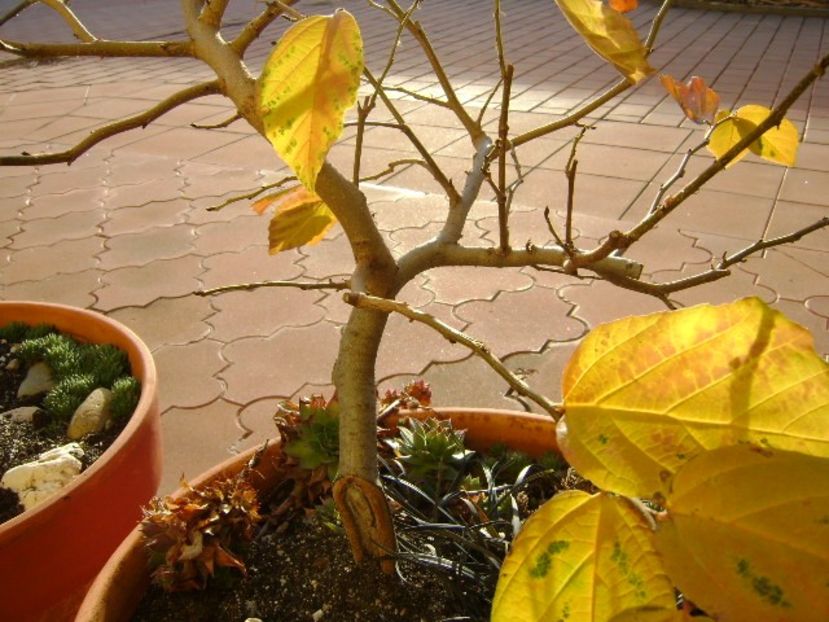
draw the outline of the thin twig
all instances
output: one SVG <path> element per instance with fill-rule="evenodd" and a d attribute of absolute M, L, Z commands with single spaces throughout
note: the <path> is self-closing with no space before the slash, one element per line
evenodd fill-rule
<path fill-rule="evenodd" d="M 253 191 L 239 195 L 233 196 L 219 204 L 206 208 L 208 212 L 218 211 L 234 203 L 255 198 L 268 190 L 278 187 L 280 187 L 289 182 L 296 181 L 296 176 L 288 176 L 272 183 L 263 185 L 259 188 Z"/>
<path fill-rule="evenodd" d="M 283 7 L 272 3 L 268 3 L 260 14 L 249 21 L 235 39 L 230 44 L 231 48 L 242 58 L 249 46 L 260 37 L 263 31 L 277 18 L 283 14 Z M 294 0 L 286 0 L 287 5 L 293 4 Z"/>
<path fill-rule="evenodd" d="M 413 90 L 402 87 L 384 86 L 385 90 L 388 91 L 400 93 L 408 96 L 414 99 L 451 110 L 452 108 L 447 101 L 431 96 L 421 94 Z"/>
<path fill-rule="evenodd" d="M 534 391 L 522 380 L 507 368 L 501 360 L 493 354 L 485 344 L 455 329 L 427 313 L 409 307 L 406 303 L 377 297 L 355 292 L 346 292 L 343 297 L 346 302 L 356 307 L 375 310 L 387 313 L 393 312 L 398 313 L 411 320 L 422 323 L 432 328 L 452 343 L 458 343 L 469 349 L 483 360 L 497 373 L 506 380 L 510 387 L 517 393 L 535 402 L 557 421 L 561 415 L 561 407 L 542 395 Z"/>
<path fill-rule="evenodd" d="M 237 112 L 231 116 L 223 121 L 215 124 L 205 124 L 191 123 L 190 126 L 196 129 L 204 129 L 208 130 L 213 129 L 219 129 L 224 128 L 229 126 L 236 121 L 242 119 L 241 113 Z"/>
<path fill-rule="evenodd" d="M 668 295 L 704 284 L 714 282 L 731 274 L 729 268 L 743 261 L 751 255 L 767 249 L 798 241 L 806 235 L 829 226 L 829 217 L 824 217 L 818 221 L 789 234 L 770 239 L 761 239 L 741 250 L 730 255 L 726 255 L 714 266 L 709 270 L 690 276 L 664 283 L 653 283 L 636 280 L 621 276 L 599 273 L 604 279 L 623 288 L 658 297 L 664 301 Z"/>
<path fill-rule="evenodd" d="M 77 39 L 84 42 L 92 42 L 97 40 L 79 19 L 69 7 L 67 3 L 62 0 L 39 0 L 41 3 L 46 5 L 60 15 L 70 28 Z"/>
<path fill-rule="evenodd" d="M 176 107 L 192 100 L 209 95 L 220 93 L 219 80 L 214 80 L 189 87 L 170 96 L 145 112 L 105 125 L 94 130 L 85 138 L 71 148 L 61 152 L 32 154 L 25 153 L 18 156 L 0 156 L 0 166 L 28 166 L 41 164 L 64 163 L 70 164 L 93 146 L 114 135 L 133 129 L 145 127 L 155 120 Z"/>
<path fill-rule="evenodd" d="M 13 7 L 7 12 L 4 15 L 0 16 L 0 27 L 4 24 L 15 17 L 23 11 L 31 6 L 37 2 L 37 0 L 23 0 Z"/>
<path fill-rule="evenodd" d="M 505 253 L 509 251 L 509 238 L 506 178 L 506 169 L 507 153 L 510 148 L 508 144 L 509 123 L 508 125 L 511 89 L 514 67 L 507 64 L 504 68 L 501 110 L 499 123 L 498 158 L 498 190 L 497 194 L 500 250 Z"/>
<path fill-rule="evenodd" d="M 476 122 L 479 125 L 481 125 L 484 117 L 489 105 L 501 86 L 503 82 L 503 78 L 500 76 L 498 81 L 493 88 L 489 93 L 484 103 L 479 112 Z"/>
<path fill-rule="evenodd" d="M 549 231 L 558 245 L 567 251 L 567 246 L 558 234 L 552 222 L 551 217 L 551 211 L 549 206 L 545 206 L 543 214 Z M 544 270 L 544 268 L 536 266 L 537 269 Z"/>
<path fill-rule="evenodd" d="M 261 281 L 259 282 L 254 282 L 226 285 L 193 292 L 195 295 L 203 297 L 234 291 L 250 291 L 261 288 L 273 287 L 284 288 L 293 288 L 306 291 L 311 290 L 333 290 L 338 291 L 350 289 L 350 282 L 346 281 L 336 282 L 332 281 L 320 283 L 299 282 L 289 281 Z"/>
<path fill-rule="evenodd" d="M 413 158 L 405 158 L 403 159 L 395 160 L 388 163 L 385 169 L 377 173 L 368 176 L 360 177 L 359 182 L 374 181 L 391 174 L 395 172 L 398 167 L 406 165 L 416 165 L 421 166 L 428 171 L 429 169 L 425 161 Z"/>
<path fill-rule="evenodd" d="M 593 126 L 586 125 L 581 127 L 580 131 L 573 141 L 570 154 L 565 169 L 565 173 L 568 183 L 568 189 L 566 209 L 565 232 L 565 248 L 573 249 L 572 225 L 573 221 L 574 203 L 575 185 L 578 162 L 576 158 L 577 150 L 579 144 L 589 129 L 594 129 Z"/>

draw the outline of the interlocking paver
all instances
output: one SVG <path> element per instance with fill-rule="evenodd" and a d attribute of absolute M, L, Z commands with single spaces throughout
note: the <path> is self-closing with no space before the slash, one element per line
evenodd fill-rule
<path fill-rule="evenodd" d="M 207 298 L 191 295 L 178 298 L 158 298 L 145 307 L 127 307 L 114 310 L 107 315 L 125 324 L 138 334 L 152 351 L 164 346 L 179 346 L 198 341 L 212 332 L 209 320 L 216 312 Z"/>
<path fill-rule="evenodd" d="M 56 274 L 71 274 L 93 268 L 97 265 L 96 255 L 103 250 L 103 238 L 93 235 L 87 238 L 76 240 L 59 241 L 49 246 L 30 247 L 14 253 L 4 271 L 4 278 L 5 284 L 41 280 Z"/>
<path fill-rule="evenodd" d="M 146 305 L 159 298 L 184 296 L 200 289 L 200 282 L 197 277 L 204 271 L 198 257 L 191 255 L 174 259 L 157 261 L 141 266 L 132 266 L 114 269 L 106 272 L 102 278 L 103 286 L 94 293 L 98 299 L 95 308 L 102 311 L 110 311 L 121 307 Z"/>
<path fill-rule="evenodd" d="M 225 384 L 216 376 L 229 364 L 221 357 L 222 343 L 208 339 L 182 345 L 166 345 L 154 350 L 153 357 L 158 368 L 159 386 L 159 402 L 162 413 L 173 406 L 191 408 L 207 405 L 223 394 Z"/>
<path fill-rule="evenodd" d="M 284 280 L 292 280 L 297 278 L 303 271 L 299 264 L 302 260 L 298 251 L 294 250 L 288 251 L 272 256 L 268 254 L 267 246 L 261 245 L 251 245 L 243 251 L 238 253 L 225 253 L 215 254 L 202 260 L 205 270 L 200 277 L 205 289 L 227 285 L 275 279 Z"/>
<path fill-rule="evenodd" d="M 22 209 L 22 216 L 28 219 L 55 218 L 68 213 L 98 210 L 102 205 L 106 192 L 106 188 L 100 187 L 72 190 L 60 195 L 50 195 L 33 197 L 21 204 L 18 209 Z"/>
<path fill-rule="evenodd" d="M 107 248 L 99 257 L 101 268 L 107 270 L 129 266 L 141 266 L 156 260 L 171 259 L 192 253 L 195 239 L 194 230 L 192 226 L 185 224 L 178 224 L 172 226 L 156 227 L 136 233 L 124 234 L 108 240 L 106 244 Z"/>
<path fill-rule="evenodd" d="M 70 212 L 54 218 L 28 220 L 22 225 L 22 229 L 13 239 L 12 248 L 19 249 L 51 244 L 57 241 L 79 239 L 86 238 L 97 233 L 99 224 L 104 218 L 104 210 L 97 209 L 80 212 Z"/>
<path fill-rule="evenodd" d="M 99 288 L 102 272 L 95 269 L 91 269 L 69 274 L 59 274 L 32 281 L 26 281 L 13 284 L 5 284 L 6 279 L 0 273 L 0 279 L 5 282 L 1 289 L 3 299 L 10 300 L 34 300 L 59 303 L 77 306 L 84 308 L 92 307 L 96 303 L 96 298 L 92 292 Z"/>

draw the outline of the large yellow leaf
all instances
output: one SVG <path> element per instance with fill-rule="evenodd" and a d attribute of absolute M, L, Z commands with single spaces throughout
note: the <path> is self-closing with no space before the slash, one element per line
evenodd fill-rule
<path fill-rule="evenodd" d="M 554 0 L 568 21 L 594 51 L 613 65 L 630 80 L 635 83 L 645 78 L 654 71 L 647 61 L 646 51 L 632 23 L 620 13 L 606 5 L 600 0 Z"/>
<path fill-rule="evenodd" d="M 719 621 L 825 622 L 829 617 L 829 460 L 791 452 L 760 450 L 752 446 L 740 445 L 707 452 L 690 461 L 675 475 L 667 501 L 669 520 L 661 524 L 653 542 L 662 555 L 671 577 L 686 596 Z"/>
<path fill-rule="evenodd" d="M 277 210 L 269 225 L 269 253 L 274 254 L 304 245 L 318 243 L 337 221 L 335 215 L 317 195 L 300 186 L 262 199 L 257 204 L 266 202 L 275 203 Z"/>
<path fill-rule="evenodd" d="M 718 115 L 718 119 L 725 119 L 714 130 L 709 140 L 708 149 L 715 157 L 720 158 L 768 117 L 771 111 L 765 107 L 757 105 L 746 105 L 733 112 L 723 111 Z M 799 141 L 797 128 L 787 119 L 783 119 L 779 126 L 771 128 L 749 146 L 751 151 L 766 160 L 788 166 L 794 166 L 796 158 Z M 747 150 L 743 150 L 730 164 L 734 164 L 746 155 Z"/>
<path fill-rule="evenodd" d="M 544 622 L 554 620 L 570 620 L 582 622 L 607 622 L 618 619 L 627 622 L 666 622 L 676 620 L 674 590 L 652 545 L 651 527 L 642 512 L 625 499 L 604 493 L 591 496 L 581 491 L 567 491 L 547 502 L 526 521 L 502 567 L 492 607 L 492 622 Z"/>
<path fill-rule="evenodd" d="M 755 297 L 720 306 L 703 305 L 681 310 L 624 319 L 593 329 L 572 357 L 563 375 L 564 416 L 558 425 L 558 443 L 566 458 L 582 474 L 603 489 L 630 496 L 650 498 L 666 494 L 668 479 L 686 462 L 703 451 L 744 442 L 825 457 L 829 454 L 829 366 L 815 353 L 810 333 Z"/>
<path fill-rule="evenodd" d="M 345 112 L 355 103 L 363 66 L 363 45 L 357 21 L 347 11 L 339 10 L 332 16 L 314 16 L 303 19 L 286 31 L 268 59 L 258 81 L 259 109 L 267 137 L 283 160 L 291 167 L 298 178 L 309 190 L 314 190 L 317 175 L 331 146 L 341 134 Z"/>

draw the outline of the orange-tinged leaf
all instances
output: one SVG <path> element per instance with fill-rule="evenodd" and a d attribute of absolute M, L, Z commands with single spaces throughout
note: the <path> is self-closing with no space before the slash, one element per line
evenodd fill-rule
<path fill-rule="evenodd" d="M 702 305 L 677 311 L 627 318 L 597 327 L 584 339 L 562 375 L 565 415 L 558 424 L 558 445 L 571 465 L 601 488 L 634 497 L 666 496 L 669 478 L 687 461 L 706 450 L 747 442 L 829 458 L 829 365 L 815 353 L 810 333 L 754 297 L 719 306 Z"/>
<path fill-rule="evenodd" d="M 336 222 L 336 217 L 322 200 L 317 199 L 281 208 L 272 219 L 269 226 L 269 253 L 274 254 L 300 246 L 318 243 Z"/>
<path fill-rule="evenodd" d="M 617 68 L 622 74 L 635 83 L 645 78 L 654 71 L 647 61 L 647 54 L 637 32 L 631 22 L 617 11 L 607 6 L 600 0 L 554 0 L 568 21 L 594 51 Z"/>
<path fill-rule="evenodd" d="M 339 10 L 333 16 L 312 16 L 299 21 L 286 31 L 269 57 L 258 81 L 259 108 L 266 135 L 280 156 L 292 169 L 303 185 L 313 192 L 318 173 L 330 148 L 342 132 L 344 114 L 355 102 L 363 66 L 363 45 L 357 21 L 347 11 Z"/>
<path fill-rule="evenodd" d="M 251 207 L 256 213 L 260 215 L 264 213 L 269 207 L 274 206 L 277 211 L 290 209 L 301 204 L 322 200 L 313 192 L 308 190 L 303 186 L 292 186 L 292 187 L 280 190 L 259 199 L 254 202 Z"/>
<path fill-rule="evenodd" d="M 609 0 L 610 7 L 619 12 L 622 13 L 628 12 L 634 10 L 638 7 L 638 0 Z"/>
<path fill-rule="evenodd" d="M 644 515 L 627 500 L 603 492 L 593 496 L 581 491 L 568 491 L 555 496 L 531 516 L 523 526 L 502 566 L 492 608 L 492 622 L 539 622 L 564 619 L 592 622 L 608 621 L 673 622 L 677 621 L 673 585 L 665 573 L 660 557 L 653 548 L 651 527 Z"/>
<path fill-rule="evenodd" d="M 747 620 L 786 622 L 822 622 L 829 619 L 829 598 L 827 594 L 829 572 L 829 460 L 791 452 L 760 449 L 749 445 L 740 445 L 707 452 L 688 462 L 674 477 L 667 500 L 668 520 L 660 524 L 654 542 L 679 589 L 691 600 L 720 622 Z"/>
<path fill-rule="evenodd" d="M 664 74 L 660 76 L 660 80 L 668 92 L 679 104 L 687 118 L 697 123 L 713 123 L 719 106 L 719 95 L 705 83 L 704 79 L 698 76 L 692 76 L 686 84 L 677 81 L 670 75 Z"/>
<path fill-rule="evenodd" d="M 770 109 L 756 105 L 746 105 L 732 113 L 725 111 L 720 111 L 717 120 L 724 119 L 714 130 L 709 138 L 708 150 L 718 159 L 752 131 L 770 115 Z M 796 158 L 799 141 L 797 128 L 787 119 L 783 119 L 779 126 L 769 129 L 728 165 L 732 165 L 744 157 L 750 150 L 764 159 L 787 166 L 794 166 Z"/>

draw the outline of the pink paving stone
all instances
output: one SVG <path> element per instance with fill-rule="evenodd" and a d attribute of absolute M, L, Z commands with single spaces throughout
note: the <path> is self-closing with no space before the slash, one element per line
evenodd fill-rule
<path fill-rule="evenodd" d="M 73 190 L 61 195 L 53 195 L 33 197 L 28 200 L 25 207 L 21 206 L 23 216 L 27 219 L 54 218 L 68 213 L 98 210 L 102 207 L 106 189 L 102 187 L 77 190 Z"/>
<path fill-rule="evenodd" d="M 424 287 L 434 293 L 436 302 L 454 305 L 473 300 L 488 300 L 493 298 L 500 292 L 515 292 L 529 289 L 533 283 L 532 279 L 515 269 L 508 268 L 500 269 L 476 267 L 445 267 L 429 270 L 426 274 L 428 279 Z"/>
<path fill-rule="evenodd" d="M 156 260 L 171 259 L 184 256 L 192 252 L 195 239 L 193 227 L 185 224 L 180 224 L 167 227 L 157 227 L 133 234 L 125 234 L 109 239 L 106 244 L 107 250 L 99 256 L 101 268 L 107 270 L 128 266 L 141 266 Z"/>
<path fill-rule="evenodd" d="M 36 246 L 49 245 L 58 241 L 86 238 L 98 234 L 98 226 L 104 218 L 104 210 L 91 210 L 80 212 L 72 212 L 53 218 L 26 220 L 22 226 L 22 231 L 14 236 L 12 248 L 21 249 Z"/>
<path fill-rule="evenodd" d="M 253 214 L 251 215 L 240 215 L 228 222 L 212 223 L 199 225 L 197 229 L 197 238 L 195 242 L 196 252 L 206 255 L 229 251 L 238 252 L 254 245 L 258 246 L 268 244 L 268 227 L 270 218 L 265 215 L 261 216 Z"/>
<path fill-rule="evenodd" d="M 602 121 L 597 124 L 595 129 L 587 132 L 582 142 L 586 144 L 598 144 L 612 146 L 659 151 L 674 153 L 690 134 L 690 130 L 682 128 L 654 126 L 655 125 L 623 123 L 611 121 Z M 676 121 L 679 116 L 679 109 L 677 109 Z"/>
<path fill-rule="evenodd" d="M 212 164 L 219 166 L 256 169 L 270 167 L 275 168 L 281 166 L 281 161 L 271 145 L 261 135 L 253 133 L 251 128 L 251 135 L 246 137 L 234 136 L 235 141 L 203 154 L 193 159 L 194 162 Z"/>
<path fill-rule="evenodd" d="M 269 338 L 247 338 L 238 340 L 225 346 L 222 352 L 224 357 L 230 364 L 219 376 L 227 385 L 226 398 L 243 403 L 247 403 L 264 396 L 281 395 L 291 396 L 306 383 L 325 385 L 330 382 L 332 367 L 336 356 L 339 340 L 339 329 L 330 323 L 324 322 L 310 327 L 296 328 L 285 328 Z"/>
<path fill-rule="evenodd" d="M 539 246 L 545 246 L 554 243 L 554 238 L 548 227 L 541 208 L 536 210 L 511 214 L 509 218 L 509 235 L 510 243 L 515 247 L 524 247 L 529 243 Z M 485 238 L 493 244 L 499 244 L 499 221 L 497 217 L 477 220 L 477 226 L 486 231 Z M 551 214 L 551 219 L 559 235 L 564 237 L 564 227 L 562 219 L 556 214 Z"/>
<path fill-rule="evenodd" d="M 451 343 L 433 329 L 419 322 L 412 322 L 398 314 L 393 314 L 389 318 L 379 350 L 376 366 L 376 377 L 382 378 L 398 374 L 420 374 L 433 360 L 442 362 L 460 360 L 468 356 L 468 350 L 460 345 Z M 431 304 L 420 309 L 454 328 L 462 330 L 465 324 L 452 316 L 451 306 L 439 304 Z"/>
<path fill-rule="evenodd" d="M 103 239 L 93 235 L 86 239 L 57 242 L 49 246 L 40 246 L 28 248 L 14 253 L 4 271 L 4 278 L 6 284 L 28 281 L 37 281 L 58 274 L 69 274 L 79 272 L 96 267 L 97 263 L 96 255 L 103 251 Z"/>
<path fill-rule="evenodd" d="M 72 274 L 62 274 L 34 281 L 30 281 L 4 286 L 0 289 L 3 298 L 7 300 L 35 300 L 60 303 L 85 308 L 90 307 L 97 301 L 93 293 L 100 285 L 101 271 L 92 269 Z"/>
<path fill-rule="evenodd" d="M 4 247 L 11 245 L 11 238 L 17 234 L 20 230 L 21 223 L 16 220 L 7 220 L 0 222 L 0 246 Z"/>
<path fill-rule="evenodd" d="M 407 227 L 420 227 L 432 221 L 441 221 L 445 218 L 448 211 L 448 202 L 446 198 L 438 195 L 426 195 L 422 197 L 401 198 L 395 201 L 372 202 L 370 208 L 380 230 L 389 231 Z"/>
<path fill-rule="evenodd" d="M 765 257 L 752 257 L 747 260 L 744 269 L 757 275 L 757 283 L 770 288 L 783 298 L 802 301 L 814 294 L 829 291 L 829 253 L 823 253 L 801 249 L 783 248 L 777 248 L 768 250 Z"/>
<path fill-rule="evenodd" d="M 242 407 L 237 415 L 237 424 L 242 430 L 242 435 L 237 442 L 233 445 L 232 450 L 241 452 L 258 445 L 269 439 L 279 439 L 279 434 L 274 422 L 274 418 L 281 403 L 286 400 L 276 397 L 268 397 L 253 402 Z"/>
<path fill-rule="evenodd" d="M 229 292 L 210 297 L 211 303 L 218 313 L 208 320 L 213 329 L 210 337 L 227 343 L 245 337 L 266 337 L 285 327 L 300 327 L 313 325 L 321 321 L 325 316 L 325 310 L 318 303 L 325 294 L 318 291 L 303 291 L 292 288 L 262 288 L 257 290 Z"/>
<path fill-rule="evenodd" d="M 106 181 L 115 189 L 123 186 L 136 185 L 157 180 L 169 181 L 174 179 L 175 162 L 167 159 L 137 154 L 118 154 L 113 156 L 110 162 L 110 171 Z"/>
<path fill-rule="evenodd" d="M 691 235 L 666 226 L 651 231 L 630 248 L 624 255 L 630 259 L 635 260 L 643 264 L 645 273 L 651 273 L 661 270 L 680 270 L 685 264 L 707 264 L 712 258 L 711 254 L 704 249 L 695 246 L 696 239 Z"/>
<path fill-rule="evenodd" d="M 581 283 L 563 287 L 559 291 L 559 295 L 566 301 L 575 305 L 572 316 L 581 320 L 590 328 L 627 316 L 637 314 L 645 314 L 665 310 L 665 305 L 655 298 L 619 288 L 605 281 L 595 281 L 589 285 Z"/>
<path fill-rule="evenodd" d="M 829 207 L 829 172 L 798 170 L 788 170 L 780 192 L 780 198 L 787 201 L 815 204 Z"/>
<path fill-rule="evenodd" d="M 829 295 L 819 295 L 808 298 L 805 302 L 806 307 L 813 313 L 826 320 L 826 328 L 829 329 Z"/>
<path fill-rule="evenodd" d="M 287 251 L 274 255 L 269 255 L 267 246 L 251 246 L 238 253 L 231 252 L 215 254 L 203 259 L 205 271 L 200 277 L 205 289 L 235 284 L 269 280 L 294 280 L 302 274 L 302 268 L 297 265 L 302 259 L 296 250 Z"/>
<path fill-rule="evenodd" d="M 154 202 L 138 207 L 126 207 L 107 211 L 107 219 L 101 226 L 103 233 L 110 238 L 118 235 L 142 232 L 155 227 L 176 225 L 185 221 L 188 204 L 182 200 L 167 200 Z"/>
<path fill-rule="evenodd" d="M 568 341 L 579 337 L 586 331 L 583 323 L 568 316 L 572 306 L 561 300 L 553 290 L 536 288 L 516 293 L 506 292 L 501 294 L 493 301 L 473 301 L 461 304 L 455 310 L 455 316 L 470 323 L 465 332 L 488 345 L 495 354 L 502 357 L 509 353 L 525 351 L 539 351 L 548 341 Z"/>
<path fill-rule="evenodd" d="M 335 239 L 325 239 L 316 245 L 303 247 L 300 251 L 305 257 L 298 262 L 300 267 L 304 270 L 304 276 L 314 279 L 325 279 L 332 277 L 350 276 L 355 266 L 354 257 L 345 235 L 341 235 Z"/>
<path fill-rule="evenodd" d="M 199 257 L 190 255 L 181 258 L 157 261 L 138 267 L 127 267 L 115 269 L 105 273 L 102 279 L 103 287 L 95 292 L 98 301 L 95 306 L 99 310 L 110 311 L 121 307 L 136 306 L 144 306 L 159 298 L 173 298 L 191 294 L 201 288 L 197 277 L 203 272 Z"/>
<path fill-rule="evenodd" d="M 736 165 L 721 172 L 709 181 L 704 188 L 708 190 L 762 197 L 775 197 L 786 170 L 783 166 L 763 163 L 749 156 Z M 691 180 L 703 170 L 713 163 L 713 157 L 705 155 L 692 157 L 685 173 L 685 180 Z M 656 181 L 662 182 L 668 179 L 677 169 L 682 157 L 677 155 L 670 159 L 656 177 Z"/>
<path fill-rule="evenodd" d="M 40 176 L 36 185 L 32 187 L 32 197 L 44 197 L 48 195 L 63 195 L 82 188 L 95 188 L 103 186 L 108 171 L 105 167 L 101 166 L 75 171 L 64 172 L 53 167 L 49 168 Z"/>
<path fill-rule="evenodd" d="M 164 346 L 183 345 L 197 341 L 207 336 L 212 329 L 206 320 L 215 313 L 208 299 L 196 296 L 185 296 L 181 298 L 160 298 L 145 307 L 126 307 L 113 311 L 107 315 L 129 326 L 147 345 L 152 351 Z"/>
<path fill-rule="evenodd" d="M 29 188 L 36 183 L 33 175 L 18 175 L 16 176 L 6 176 L 0 177 L 0 198 L 7 198 L 23 196 L 27 194 Z"/>
<path fill-rule="evenodd" d="M 186 408 L 202 406 L 211 402 L 221 395 L 224 389 L 223 382 L 216 376 L 228 365 L 220 353 L 223 344 L 207 339 L 188 344 L 164 346 L 155 350 L 153 356 L 158 370 L 159 384 L 159 402 L 162 413 L 171 407 Z"/>
<path fill-rule="evenodd" d="M 109 189 L 105 201 L 106 208 L 116 215 L 120 208 L 136 208 L 148 206 L 161 201 L 171 201 L 177 199 L 179 194 L 177 188 L 180 181 L 173 177 L 171 170 L 169 176 L 151 181 L 134 184 L 124 184 Z"/>
<path fill-rule="evenodd" d="M 817 222 L 829 213 L 826 206 L 815 205 L 777 201 L 765 237 L 770 238 L 790 234 L 801 229 L 806 226 Z M 791 244 L 792 247 L 810 249 L 818 251 L 826 251 L 829 247 L 829 227 L 825 227 L 821 230 L 812 232 L 795 242 Z"/>
<path fill-rule="evenodd" d="M 129 145 L 130 152 L 136 151 L 140 153 L 159 155 L 176 159 L 191 159 L 238 140 L 237 136 L 226 134 L 212 133 L 193 129 L 177 128 L 167 130 L 158 134 L 134 142 Z"/>
<path fill-rule="evenodd" d="M 246 433 L 237 423 L 236 414 L 240 406 L 218 399 L 207 405 L 197 408 L 171 408 L 164 413 L 161 420 L 163 438 L 176 440 L 164 443 L 163 468 L 162 480 L 159 487 L 159 494 L 168 494 L 178 488 L 181 478 L 191 480 L 213 466 L 231 457 L 233 453 L 230 448 Z"/>
<path fill-rule="evenodd" d="M 577 153 L 579 171 L 588 174 L 650 181 L 656 173 L 669 159 L 670 155 L 656 151 L 613 146 L 584 144 L 580 144 Z M 556 153 L 548 163 L 550 167 L 561 171 L 565 169 L 570 153 L 569 149 L 562 149 Z"/>

